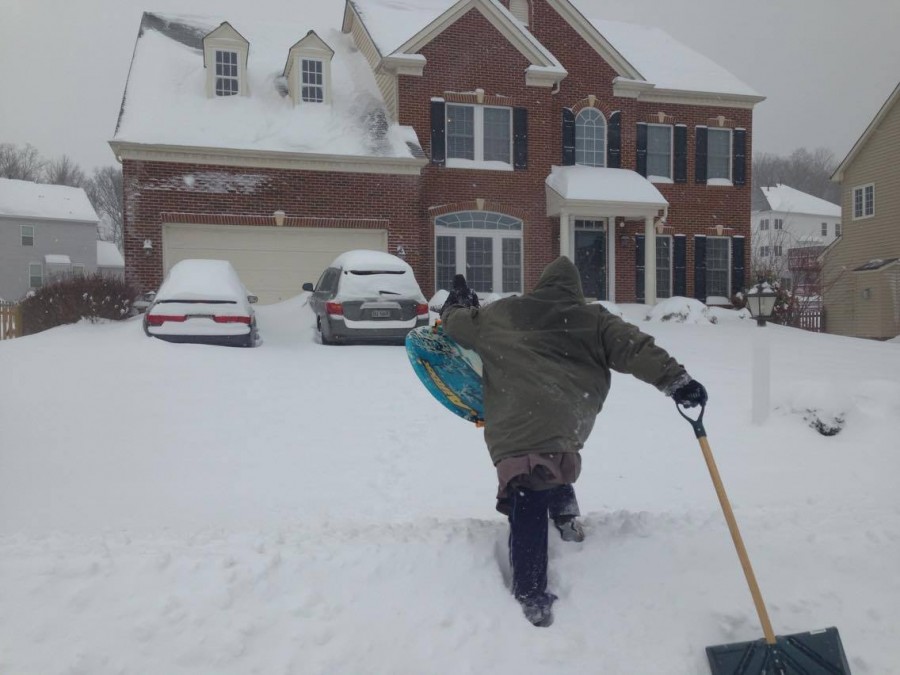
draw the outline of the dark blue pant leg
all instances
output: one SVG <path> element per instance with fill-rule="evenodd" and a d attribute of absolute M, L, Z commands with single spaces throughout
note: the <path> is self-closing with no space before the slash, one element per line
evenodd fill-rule
<path fill-rule="evenodd" d="M 542 599 L 546 592 L 547 582 L 548 548 L 548 506 L 551 490 L 537 491 L 512 487 L 508 490 L 511 498 L 509 549 L 510 561 L 513 574 L 513 593 L 517 599 Z"/>
<path fill-rule="evenodd" d="M 549 490 L 549 497 L 548 506 L 550 518 L 555 518 L 563 516 L 581 516 L 573 485 L 569 484 L 564 484 Z"/>

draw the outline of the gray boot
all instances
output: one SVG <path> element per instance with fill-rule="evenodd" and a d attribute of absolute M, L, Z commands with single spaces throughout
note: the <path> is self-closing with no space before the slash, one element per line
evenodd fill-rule
<path fill-rule="evenodd" d="M 570 515 L 557 517 L 553 519 L 555 527 L 559 530 L 562 540 L 570 542 L 581 542 L 585 539 L 585 534 L 582 526 L 575 516 Z"/>

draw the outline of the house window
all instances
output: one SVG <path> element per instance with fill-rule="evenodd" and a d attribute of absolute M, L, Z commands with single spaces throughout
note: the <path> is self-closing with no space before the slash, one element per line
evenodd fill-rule
<path fill-rule="evenodd" d="M 853 214 L 854 219 L 865 218 L 870 217 L 874 215 L 874 184 L 867 185 L 855 188 L 853 192 L 854 198 L 854 209 Z"/>
<path fill-rule="evenodd" d="M 708 128 L 707 167 L 707 181 L 721 180 L 730 181 L 732 163 L 731 159 L 732 139 L 732 129 L 724 129 Z"/>
<path fill-rule="evenodd" d="M 783 255 L 783 246 L 779 244 L 773 246 L 773 250 L 774 256 L 778 257 L 782 257 Z"/>
<path fill-rule="evenodd" d="M 451 160 L 465 160 L 477 162 L 499 162 L 511 167 L 512 161 L 512 108 L 499 107 L 447 104 L 447 130 L 446 135 L 448 166 L 465 166 L 458 163 L 454 164 Z"/>
<path fill-rule="evenodd" d="M 21 241 L 21 246 L 34 246 L 34 226 L 28 225 L 20 225 Z"/>
<path fill-rule="evenodd" d="M 828 226 L 827 222 L 823 222 L 822 224 L 821 222 L 821 234 L 823 237 L 827 237 L 828 233 Z"/>
<path fill-rule="evenodd" d="M 770 223 L 769 219 L 762 219 L 760 222 L 760 230 L 764 231 L 769 229 L 769 225 Z"/>
<path fill-rule="evenodd" d="M 305 58 L 301 60 L 301 100 L 305 102 L 311 102 L 320 103 L 325 100 L 325 90 L 323 68 L 323 61 L 316 59 L 309 59 Z"/>
<path fill-rule="evenodd" d="M 672 237 L 667 235 L 659 236 L 656 237 L 656 284 L 657 290 L 656 294 L 657 298 L 668 298 L 672 296 Z"/>
<path fill-rule="evenodd" d="M 730 297 L 730 249 L 731 239 L 727 237 L 708 237 L 706 253 L 706 296 L 713 296 Z"/>
<path fill-rule="evenodd" d="M 607 126 L 605 118 L 600 111 L 594 108 L 585 108 L 579 112 L 576 118 L 575 163 L 580 166 L 606 167 L 606 136 Z"/>
<path fill-rule="evenodd" d="M 783 219 L 779 218 L 775 218 L 777 219 L 774 219 L 774 225 L 773 229 L 776 230 L 783 230 Z"/>
<path fill-rule="evenodd" d="M 85 264 L 74 264 L 72 270 L 74 277 L 79 278 L 83 278 L 85 275 Z"/>
<path fill-rule="evenodd" d="M 836 223 L 835 226 L 835 237 L 840 237 L 841 235 L 841 223 Z"/>
<path fill-rule="evenodd" d="M 29 263 L 29 284 L 30 288 L 40 288 L 43 284 L 43 269 L 41 263 Z"/>
<path fill-rule="evenodd" d="M 522 236 L 523 223 L 520 219 L 500 213 L 481 211 L 468 211 L 439 216 L 435 220 L 436 282 L 439 289 L 451 289 L 454 274 L 464 274 L 471 288 L 480 293 L 520 293 L 523 287 Z"/>
<path fill-rule="evenodd" d="M 770 246 L 762 246 L 760 247 L 759 248 L 759 255 L 761 258 L 765 258 L 770 256 Z"/>
<path fill-rule="evenodd" d="M 661 178 L 672 179 L 672 125 L 647 124 L 647 174 L 651 179 L 655 177 Z"/>
<path fill-rule="evenodd" d="M 216 96 L 226 96 L 237 95 L 239 91 L 238 64 L 238 53 L 234 51 L 216 50 L 215 55 L 215 65 L 216 71 L 215 92 Z"/>

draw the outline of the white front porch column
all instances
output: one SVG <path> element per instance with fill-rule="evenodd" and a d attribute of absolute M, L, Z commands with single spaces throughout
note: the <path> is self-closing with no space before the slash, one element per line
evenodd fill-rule
<path fill-rule="evenodd" d="M 607 239 L 608 255 L 607 259 L 608 265 L 607 273 L 608 285 L 608 298 L 610 302 L 616 302 L 616 236 L 615 217 L 609 217 L 607 220 Z"/>
<path fill-rule="evenodd" d="M 650 305 L 656 305 L 656 250 L 654 220 L 653 216 L 645 216 L 645 271 L 644 275 L 645 293 L 645 304 Z"/>
<path fill-rule="evenodd" d="M 575 258 L 572 248 L 571 226 L 569 213 L 563 210 L 560 215 L 560 255 L 568 257 L 571 261 Z"/>

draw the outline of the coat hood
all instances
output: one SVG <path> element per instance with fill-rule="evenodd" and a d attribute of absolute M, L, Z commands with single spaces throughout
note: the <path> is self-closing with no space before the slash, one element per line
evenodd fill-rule
<path fill-rule="evenodd" d="M 545 268 L 533 292 L 538 297 L 560 300 L 564 299 L 575 300 L 583 303 L 585 300 L 579 272 L 573 262 L 564 256 L 560 256 Z"/>

